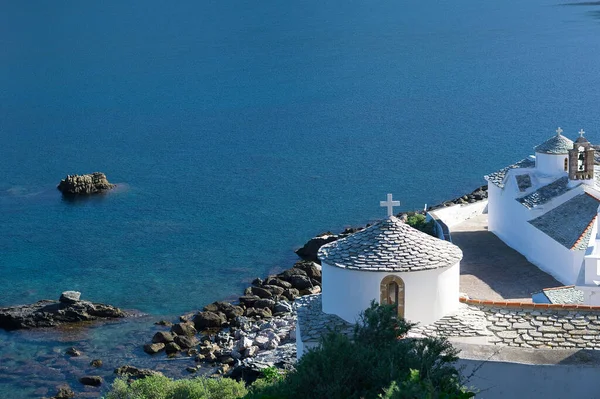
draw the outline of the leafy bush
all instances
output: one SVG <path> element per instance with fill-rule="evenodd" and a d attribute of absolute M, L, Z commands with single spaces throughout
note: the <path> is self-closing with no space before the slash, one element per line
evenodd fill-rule
<path fill-rule="evenodd" d="M 163 376 L 152 376 L 143 379 L 137 380 L 129 384 L 122 378 L 117 379 L 113 384 L 111 391 L 107 394 L 106 399 L 229 399 L 240 398 L 248 393 L 243 382 L 237 382 L 229 378 L 215 379 L 200 377 L 189 379 L 173 380 Z"/>
<path fill-rule="evenodd" d="M 296 370 L 287 374 L 285 379 L 268 384 L 263 381 L 253 386 L 247 398 L 252 399 L 298 398 L 329 399 L 363 398 L 412 399 L 470 398 L 475 395 L 462 387 L 459 373 L 453 365 L 458 353 L 446 339 L 428 338 L 420 340 L 408 339 L 398 339 L 407 333 L 413 325 L 394 316 L 393 306 L 382 306 L 372 303 L 370 308 L 365 311 L 355 329 L 353 339 L 335 332 L 331 332 L 323 338 L 319 347 L 306 353 L 298 362 Z"/>
<path fill-rule="evenodd" d="M 408 214 L 406 223 L 410 226 L 416 229 L 435 237 L 437 237 L 435 231 L 434 220 L 430 220 L 428 223 L 426 220 L 426 216 L 422 214 L 418 213 L 412 213 Z"/>

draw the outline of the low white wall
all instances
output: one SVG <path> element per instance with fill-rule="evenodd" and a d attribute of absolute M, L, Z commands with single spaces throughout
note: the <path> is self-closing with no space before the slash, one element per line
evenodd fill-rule
<path fill-rule="evenodd" d="M 457 363 L 457 367 L 465 367 L 461 372 L 464 377 L 471 376 L 467 386 L 476 388 L 480 393 L 475 398 L 492 399 L 520 398 L 535 399 L 557 399 L 570 398 L 585 399 L 598 398 L 600 394 L 600 384 L 598 380 L 598 366 L 575 364 L 568 364 L 536 365 L 505 362 L 474 360 L 460 359 Z"/>
<path fill-rule="evenodd" d="M 465 205 L 458 205 L 437 209 L 431 212 L 429 212 L 434 214 L 446 224 L 448 228 L 451 228 L 471 218 L 486 213 L 488 202 L 487 200 L 483 200 L 477 202 Z"/>
<path fill-rule="evenodd" d="M 380 284 L 383 278 L 389 275 L 394 275 L 403 279 L 405 286 L 405 318 L 410 321 L 425 324 L 430 324 L 458 308 L 460 268 L 459 263 L 451 267 L 438 269 L 399 273 L 360 271 L 344 269 L 329 265 L 323 261 L 322 268 L 322 308 L 325 313 L 334 314 L 351 323 L 355 323 L 360 313 L 369 307 L 371 300 L 380 301 Z"/>
<path fill-rule="evenodd" d="M 296 348 L 297 354 L 296 359 L 298 360 L 301 358 L 305 351 L 304 343 L 302 339 L 302 335 L 301 332 L 299 319 L 297 319 L 296 322 Z"/>

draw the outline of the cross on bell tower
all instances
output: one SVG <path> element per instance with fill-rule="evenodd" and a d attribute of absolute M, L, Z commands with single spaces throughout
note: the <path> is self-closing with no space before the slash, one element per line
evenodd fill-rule
<path fill-rule="evenodd" d="M 573 148 L 568 151 L 569 155 L 569 166 L 568 171 L 571 184 L 576 184 L 580 182 L 587 184 L 594 184 L 594 148 L 588 140 L 584 137 L 585 131 L 582 129 L 578 132 L 580 137 L 573 143 Z"/>
<path fill-rule="evenodd" d="M 400 206 L 400 201 L 394 201 L 392 198 L 392 194 L 388 192 L 387 196 L 387 200 L 385 201 L 380 201 L 380 206 L 383 207 L 387 207 L 387 216 L 389 217 L 393 216 L 393 207 L 396 206 Z"/>

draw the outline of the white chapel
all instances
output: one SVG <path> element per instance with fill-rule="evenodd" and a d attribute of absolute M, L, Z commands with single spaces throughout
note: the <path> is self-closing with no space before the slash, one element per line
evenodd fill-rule
<path fill-rule="evenodd" d="M 562 129 L 558 128 L 556 135 L 534 148 L 536 154 L 484 177 L 488 182 L 488 229 L 507 244 L 525 256 L 528 260 L 566 285 L 573 285 L 584 292 L 584 303 L 590 305 L 600 305 L 600 234 L 598 230 L 598 210 L 600 203 L 600 167 L 594 165 L 594 148 L 584 136 L 585 131 L 581 130 L 575 142 L 562 135 Z"/>
<path fill-rule="evenodd" d="M 360 313 L 370 306 L 372 299 L 380 303 L 396 305 L 397 313 L 409 321 L 430 324 L 458 308 L 461 250 L 450 242 L 444 241 L 412 228 L 393 215 L 392 206 L 400 204 L 388 194 L 388 201 L 380 203 L 388 208 L 388 218 L 352 235 L 321 247 L 318 254 L 322 267 L 322 309 L 325 313 L 334 314 L 351 323 L 356 322 Z"/>

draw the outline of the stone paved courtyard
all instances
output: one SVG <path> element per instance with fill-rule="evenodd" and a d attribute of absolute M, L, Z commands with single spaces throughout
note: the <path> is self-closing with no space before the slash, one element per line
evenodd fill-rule
<path fill-rule="evenodd" d="M 454 243 L 462 249 L 464 256 L 461 262 L 460 291 L 467 294 L 470 298 L 477 299 L 531 302 L 531 294 L 546 288 L 564 286 L 562 284 L 527 261 L 525 257 L 509 247 L 493 234 L 487 231 L 487 213 L 468 220 L 451 228 L 452 239 Z"/>

